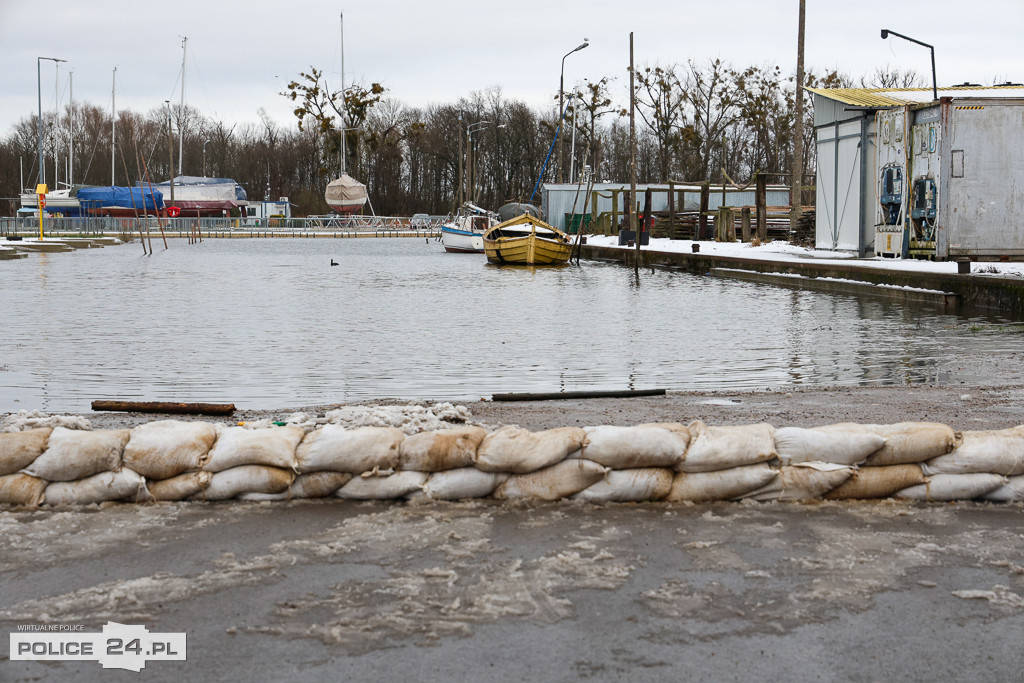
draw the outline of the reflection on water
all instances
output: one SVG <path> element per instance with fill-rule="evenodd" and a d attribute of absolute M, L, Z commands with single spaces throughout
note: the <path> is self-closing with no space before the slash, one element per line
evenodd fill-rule
<path fill-rule="evenodd" d="M 631 270 L 599 262 L 555 269 L 487 267 L 482 256 L 445 254 L 439 244 L 411 239 L 265 240 L 209 240 L 195 246 L 178 239 L 149 258 L 141 255 L 138 244 L 32 257 L 0 264 L 5 300 L 2 314 L 3 356 L 0 360 L 0 411 L 28 408 L 82 412 L 96 399 L 232 402 L 241 407 L 278 407 L 379 398 L 473 400 L 501 392 L 641 388 L 738 390 L 800 384 L 880 384 L 943 383 L 950 363 L 964 354 L 1011 350 L 1012 335 L 972 335 L 967 319 L 924 308 L 874 299 L 831 295 L 662 271 L 642 271 L 638 286 Z"/>

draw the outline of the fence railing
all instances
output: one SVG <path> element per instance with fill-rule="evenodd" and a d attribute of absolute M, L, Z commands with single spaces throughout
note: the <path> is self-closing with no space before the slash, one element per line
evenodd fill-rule
<path fill-rule="evenodd" d="M 201 233 L 212 234 L 236 233 L 240 235 L 255 233 L 265 236 L 301 236 L 309 234 L 361 233 L 372 234 L 395 232 L 418 234 L 435 234 L 449 217 L 445 216 L 416 217 L 362 216 L 337 216 L 330 215 L 299 218 L 205 218 L 185 217 L 171 218 L 45 217 L 41 220 L 43 234 L 64 235 L 137 234 L 141 231 L 159 232 L 161 226 L 167 234 L 190 235 L 198 228 Z M 0 235 L 30 235 L 39 233 L 40 223 L 37 217 L 0 218 Z"/>

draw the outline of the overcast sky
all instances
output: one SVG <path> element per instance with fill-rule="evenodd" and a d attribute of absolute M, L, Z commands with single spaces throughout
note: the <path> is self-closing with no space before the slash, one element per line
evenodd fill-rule
<path fill-rule="evenodd" d="M 508 98 L 522 99 L 532 106 L 548 106 L 558 89 L 562 57 L 588 37 L 591 46 L 565 59 L 565 89 L 583 80 L 614 76 L 613 95 L 626 102 L 629 31 L 634 31 L 636 65 L 681 63 L 719 58 L 738 66 L 776 63 L 788 74 L 795 70 L 798 0 L 730 0 L 726 2 L 654 0 L 629 3 L 594 0 L 583 2 L 523 0 L 494 4 L 456 0 L 373 0 L 349 6 L 321 0 L 232 3 L 191 0 L 157 3 L 58 0 L 42 4 L 27 0 L 0 0 L 0 135 L 7 136 L 14 121 L 37 112 L 37 57 L 68 59 L 56 72 L 54 62 L 41 62 L 42 110 L 55 107 L 55 81 L 59 74 L 62 105 L 68 101 L 68 73 L 73 71 L 74 99 L 110 108 L 113 68 L 117 66 L 117 106 L 142 112 L 180 98 L 181 36 L 188 36 L 185 102 L 228 124 L 257 121 L 260 107 L 283 126 L 295 125 L 288 101 L 276 93 L 311 64 L 328 72 L 335 88 L 340 79 L 340 12 L 344 12 L 345 69 L 348 82 L 382 82 L 392 97 L 410 106 L 451 103 L 471 93 L 498 85 Z M 1024 24 L 1024 0 L 999 0 L 908 2 L 807 0 L 806 67 L 818 72 L 836 68 L 857 77 L 887 65 L 915 69 L 930 81 L 929 50 L 897 38 L 880 39 L 879 30 L 886 27 L 935 46 L 938 86 L 965 82 L 1024 81 L 1024 53 L 1018 39 Z"/>

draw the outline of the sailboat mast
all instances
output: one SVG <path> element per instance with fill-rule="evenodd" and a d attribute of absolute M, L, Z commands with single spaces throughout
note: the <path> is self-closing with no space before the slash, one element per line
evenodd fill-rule
<path fill-rule="evenodd" d="M 115 141 L 116 105 L 116 74 L 117 68 L 115 65 L 113 72 L 112 101 L 112 132 L 111 136 L 112 140 L 111 153 L 111 164 L 112 168 L 111 183 L 111 187 L 115 186 L 115 148 L 116 146 Z"/>
<path fill-rule="evenodd" d="M 55 64 L 55 98 L 54 125 L 53 130 L 56 131 L 56 127 L 59 123 L 60 109 L 59 82 L 59 62 Z M 59 153 L 57 147 L 57 137 L 55 131 L 53 137 L 54 159 L 54 182 L 53 189 L 59 189 Z"/>
<path fill-rule="evenodd" d="M 75 114 L 73 94 L 73 70 L 69 74 L 69 155 L 68 184 L 70 188 L 73 184 L 74 145 L 74 134 Z"/>
<path fill-rule="evenodd" d="M 186 82 L 186 58 L 188 37 L 182 37 L 182 44 L 183 53 L 182 64 L 182 77 L 180 99 L 179 122 L 179 156 L 178 165 L 179 173 L 183 173 L 183 134 L 181 130 L 181 122 L 184 115 L 185 84 Z"/>
<path fill-rule="evenodd" d="M 341 96 L 342 100 L 341 133 L 341 174 L 345 176 L 346 170 L 346 127 L 347 113 L 345 83 L 344 52 L 344 31 L 343 12 L 340 12 L 341 68 Z"/>

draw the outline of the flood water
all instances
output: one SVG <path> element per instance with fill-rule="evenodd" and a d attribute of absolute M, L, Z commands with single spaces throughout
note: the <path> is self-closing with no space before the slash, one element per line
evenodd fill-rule
<path fill-rule="evenodd" d="M 496 393 L 663 388 L 670 390 L 741 390 L 829 384 L 941 384 L 958 380 L 949 369 L 974 355 L 1013 353 L 1015 334 L 979 334 L 977 330 L 1007 322 L 997 317 L 948 315 L 934 308 L 864 297 L 840 296 L 663 271 L 642 271 L 638 285 L 630 268 L 595 262 L 554 269 L 500 268 L 487 265 L 482 255 L 446 254 L 436 240 L 393 239 L 213 239 L 194 246 L 179 238 L 147 258 L 138 243 L 0 262 L 4 301 L 0 310 L 0 410 L 87 411 L 95 399 L 230 402 L 241 408 L 277 408 L 381 398 L 470 401 Z"/>

